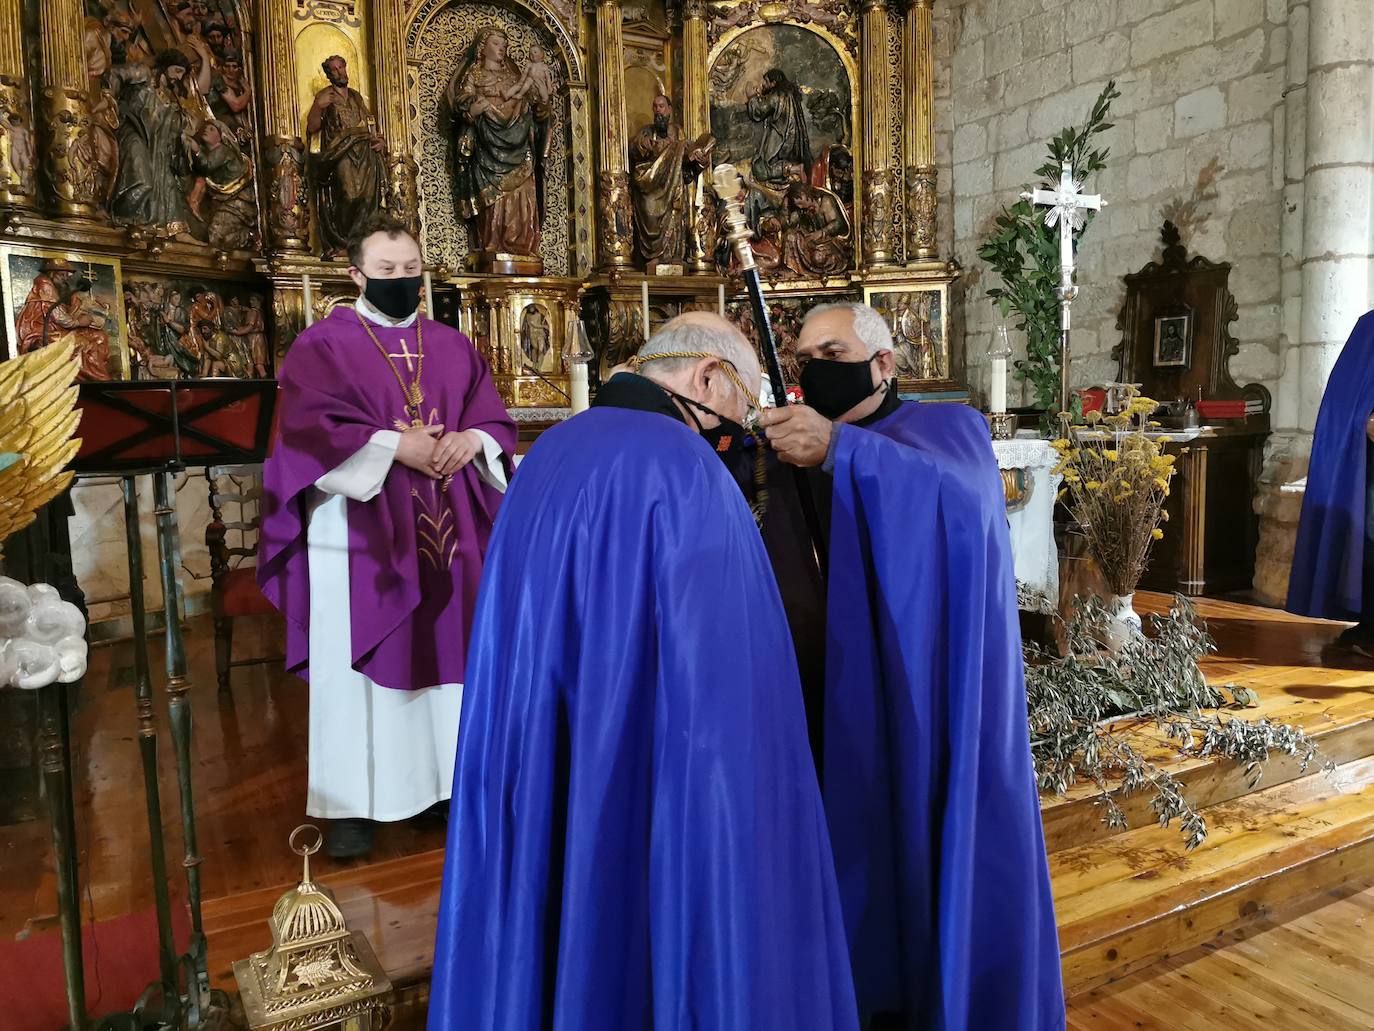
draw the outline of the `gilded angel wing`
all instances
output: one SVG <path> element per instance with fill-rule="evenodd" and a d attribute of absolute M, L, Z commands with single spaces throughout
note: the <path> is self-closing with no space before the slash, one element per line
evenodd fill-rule
<path fill-rule="evenodd" d="M 74 382 L 78 371 L 74 344 L 52 345 L 0 364 L 0 543 L 32 522 L 38 509 L 67 489 L 74 473 L 64 470 L 79 449 L 80 440 L 73 437 L 81 416 L 76 409 L 78 390 Z"/>

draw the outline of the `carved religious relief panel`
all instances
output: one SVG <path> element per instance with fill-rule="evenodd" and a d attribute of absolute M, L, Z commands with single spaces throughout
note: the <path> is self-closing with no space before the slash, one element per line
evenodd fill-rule
<path fill-rule="evenodd" d="M 441 4 L 432 1 L 417 12 L 406 43 L 410 74 L 413 150 L 418 159 L 421 220 L 428 259 L 454 267 L 535 275 L 569 275 L 572 225 L 569 187 L 574 156 L 570 86 L 575 76 L 553 27 L 494 4 Z"/>
<path fill-rule="evenodd" d="M 170 380 L 212 377 L 263 378 L 273 375 L 268 333 L 270 305 L 259 291 L 238 284 L 194 279 L 127 275 L 123 282 L 123 301 L 133 378 L 145 380 Z"/>
<path fill-rule="evenodd" d="M 731 161 L 744 176 L 741 201 L 749 224 L 757 263 L 771 280 L 821 282 L 846 275 L 855 266 L 857 217 L 854 186 L 857 89 L 854 61 L 838 39 L 814 28 L 773 23 L 724 34 L 710 58 L 710 117 L 716 144 L 714 162 Z M 732 272 L 732 256 L 723 232 L 717 236 L 716 261 L 722 272 Z"/>
<path fill-rule="evenodd" d="M 797 358 L 797 346 L 802 324 L 808 312 L 820 303 L 858 302 L 861 297 L 851 294 L 840 295 L 793 297 L 771 297 L 768 302 L 769 320 L 773 328 L 785 383 L 795 385 L 799 382 L 800 370 Z M 746 301 L 734 301 L 726 305 L 726 317 L 736 325 L 747 338 L 757 346 L 759 342 L 750 304 Z"/>
<path fill-rule="evenodd" d="M 260 241 L 254 91 L 252 83 L 252 27 L 243 8 L 232 0 L 131 0 L 110 4 L 88 0 L 82 38 L 91 122 L 82 163 L 92 170 L 97 198 L 116 224 L 137 228 L 142 236 L 200 241 L 223 253 L 256 249 Z"/>

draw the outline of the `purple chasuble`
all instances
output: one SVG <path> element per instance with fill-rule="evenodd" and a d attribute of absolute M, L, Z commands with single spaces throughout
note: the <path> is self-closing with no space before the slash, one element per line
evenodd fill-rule
<path fill-rule="evenodd" d="M 463 680 L 467 642 L 484 554 L 501 493 L 482 481 L 471 461 L 446 486 L 398 463 L 392 464 L 379 494 L 367 502 L 347 500 L 351 628 L 340 628 L 340 647 L 351 641 L 351 667 L 383 687 L 409 691 Z M 336 306 L 329 316 L 297 335 L 280 370 L 278 433 L 264 469 L 265 500 L 257 577 L 264 593 L 287 619 L 287 670 L 308 678 L 310 593 L 306 530 L 316 481 L 362 449 L 377 431 L 402 429 L 410 423 L 396 376 L 351 306 Z M 368 324 L 408 383 L 416 349 L 417 326 L 422 324 L 424 358 L 421 380 L 424 417 L 449 431 L 479 429 L 489 434 L 504 450 L 508 476 L 518 433 L 493 384 L 486 364 L 463 333 L 423 318 L 405 329 Z"/>

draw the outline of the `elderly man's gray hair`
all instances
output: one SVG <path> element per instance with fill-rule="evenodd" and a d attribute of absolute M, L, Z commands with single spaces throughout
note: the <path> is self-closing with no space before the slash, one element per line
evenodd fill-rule
<path fill-rule="evenodd" d="M 640 348 L 636 357 L 641 365 L 639 371 L 650 378 L 677 373 L 699 362 L 701 358 L 655 358 L 659 355 L 684 354 L 703 354 L 717 356 L 730 363 L 747 384 L 758 368 L 758 359 L 749 343 L 735 327 L 714 316 L 703 318 L 700 313 L 692 312 L 672 318 Z M 757 389 L 750 401 L 757 402 Z"/>
<path fill-rule="evenodd" d="M 870 357 L 883 350 L 893 350 L 894 340 L 890 329 L 879 312 L 870 306 L 854 302 L 841 302 L 818 305 L 810 310 L 805 317 L 804 322 L 814 317 L 831 311 L 842 310 L 850 312 L 855 334 L 866 347 Z"/>

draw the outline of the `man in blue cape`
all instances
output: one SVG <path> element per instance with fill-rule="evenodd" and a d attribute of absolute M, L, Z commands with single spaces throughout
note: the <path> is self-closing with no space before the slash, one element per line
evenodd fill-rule
<path fill-rule="evenodd" d="M 811 311 L 798 338 L 805 405 L 763 413 L 770 442 L 784 461 L 830 473 L 828 560 L 821 778 L 861 1016 L 866 1028 L 1047 1031 L 1065 1026 L 1056 926 L 1028 736 L 1022 653 L 1004 497 L 984 418 L 964 405 L 902 404 L 896 396 L 892 337 L 879 313 L 861 304 L 824 305 Z"/>
<path fill-rule="evenodd" d="M 429 1018 L 430 1031 L 619 1031 L 747 1028 L 753 1031 L 857 1031 L 856 1007 L 824 813 L 808 746 L 797 670 L 773 574 L 749 509 L 721 459 L 738 446 L 760 376 L 757 359 L 740 333 L 715 314 L 693 313 L 672 320 L 635 359 L 642 374 L 620 373 L 601 388 L 597 407 L 541 435 L 518 470 L 495 523 L 473 626 L 456 766 Z"/>
<path fill-rule="evenodd" d="M 1289 587 L 1287 609 L 1296 614 L 1358 623 L 1340 636 L 1338 643 L 1367 656 L 1374 656 L 1374 312 L 1361 317 L 1332 369 L 1317 419 Z"/>

